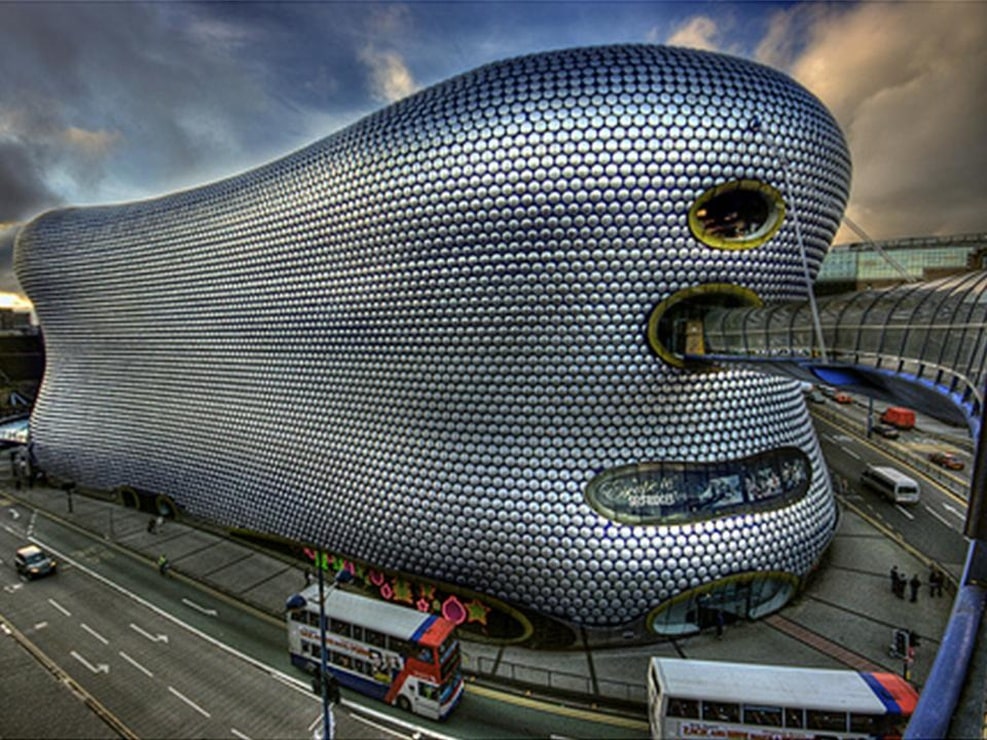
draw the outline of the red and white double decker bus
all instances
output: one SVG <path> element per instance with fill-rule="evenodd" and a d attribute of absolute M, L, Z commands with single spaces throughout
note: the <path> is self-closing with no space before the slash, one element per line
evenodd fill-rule
<path fill-rule="evenodd" d="M 330 587 L 325 595 L 327 667 L 341 685 L 432 719 L 444 719 L 457 705 L 463 694 L 463 681 L 460 666 L 460 649 L 453 623 L 441 617 Z M 286 606 L 289 652 L 293 664 L 309 672 L 318 672 L 321 668 L 319 586 L 315 584 L 288 599 Z"/>

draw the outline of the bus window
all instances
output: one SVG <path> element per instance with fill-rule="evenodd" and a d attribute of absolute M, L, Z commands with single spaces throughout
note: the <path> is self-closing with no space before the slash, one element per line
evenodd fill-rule
<path fill-rule="evenodd" d="M 767 706 L 744 705 L 743 709 L 744 713 L 744 723 L 753 725 L 764 726 L 782 727 L 782 711 L 781 707 Z"/>
<path fill-rule="evenodd" d="M 405 640 L 391 636 L 388 639 L 388 645 L 389 649 L 405 657 L 409 655 L 411 651 L 411 643 Z"/>
<path fill-rule="evenodd" d="M 740 706 L 735 703 L 703 701 L 702 705 L 703 715 L 703 719 L 708 720 L 710 719 L 718 721 L 729 722 L 740 722 Z"/>
<path fill-rule="evenodd" d="M 353 624 L 351 627 L 351 635 L 353 639 L 361 642 L 364 641 L 364 630 L 362 626 Z"/>
<path fill-rule="evenodd" d="M 846 732 L 847 717 L 844 712 L 820 710 L 807 710 L 806 715 L 807 725 L 808 729 Z"/>
<path fill-rule="evenodd" d="M 310 626 L 314 627 L 319 628 L 319 616 L 318 612 L 313 611 L 308 613 L 308 622 Z"/>
<path fill-rule="evenodd" d="M 418 646 L 417 652 L 415 658 L 419 661 L 427 663 L 434 663 L 432 648 L 427 646 Z"/>
<path fill-rule="evenodd" d="M 437 690 L 435 686 L 420 681 L 418 685 L 418 694 L 422 697 L 433 701 L 437 699 Z"/>
<path fill-rule="evenodd" d="M 334 618 L 332 618 L 330 622 L 330 631 L 338 635 L 346 637 L 350 637 L 350 625 L 348 622 Z"/>
<path fill-rule="evenodd" d="M 682 718 L 698 719 L 700 716 L 698 702 L 694 700 L 669 698 L 668 703 L 667 715 Z"/>
<path fill-rule="evenodd" d="M 386 644 L 386 635 L 375 630 L 367 628 L 365 631 L 365 639 L 367 643 L 376 647 L 384 648 Z"/>
<path fill-rule="evenodd" d="M 877 736 L 884 733 L 877 732 L 883 717 L 873 716 L 875 715 L 857 714 L 851 713 L 850 718 L 850 731 L 854 733 L 861 733 L 870 736 Z"/>
<path fill-rule="evenodd" d="M 785 718 L 785 727 L 790 728 L 805 729 L 805 723 L 802 709 L 792 708 L 785 708 L 784 712 Z"/>

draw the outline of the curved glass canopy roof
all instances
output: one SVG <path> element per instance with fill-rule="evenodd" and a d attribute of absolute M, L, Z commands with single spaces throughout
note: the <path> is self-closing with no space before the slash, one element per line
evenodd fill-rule
<path fill-rule="evenodd" d="M 931 416 L 953 422 L 965 421 L 977 435 L 987 372 L 987 272 L 974 272 L 929 282 L 909 284 L 890 289 L 861 291 L 817 300 L 823 341 L 816 337 L 809 303 L 793 303 L 753 307 L 715 308 L 702 312 L 703 347 L 696 351 L 694 342 L 683 356 L 686 362 L 742 363 L 761 371 L 837 385 L 880 399 L 912 407 Z M 953 403 L 942 404 L 943 396 Z"/>

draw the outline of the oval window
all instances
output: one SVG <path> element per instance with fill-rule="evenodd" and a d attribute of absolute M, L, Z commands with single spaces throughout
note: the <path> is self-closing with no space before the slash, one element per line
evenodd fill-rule
<path fill-rule="evenodd" d="M 689 212 L 689 226 L 694 236 L 707 245 L 722 249 L 749 249 L 763 244 L 777 232 L 784 220 L 785 205 L 779 191 L 767 184 L 754 180 L 740 180 L 722 184 L 707 191 L 699 197 Z"/>
<path fill-rule="evenodd" d="M 774 508 L 802 497 L 807 492 L 812 476 L 812 467 L 808 456 L 798 448 L 783 447 L 744 458 L 719 462 L 649 462 L 620 466 L 603 471 L 590 480 L 583 493 L 590 506 L 604 517 L 622 524 L 647 525 L 692 522 L 722 516 L 729 513 L 743 513 Z"/>
<path fill-rule="evenodd" d="M 713 309 L 764 305 L 757 293 L 743 287 L 729 284 L 710 283 L 684 289 L 673 294 L 656 306 L 649 318 L 647 329 L 647 340 L 652 350 L 667 364 L 680 368 L 688 368 L 694 371 L 715 370 L 712 366 L 694 360 L 705 353 L 705 342 L 703 334 L 703 315 Z"/>

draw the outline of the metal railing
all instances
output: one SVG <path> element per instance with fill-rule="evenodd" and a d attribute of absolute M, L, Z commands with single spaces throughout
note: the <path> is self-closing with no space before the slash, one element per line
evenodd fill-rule
<path fill-rule="evenodd" d="M 507 682 L 537 691 L 547 689 L 553 692 L 583 698 L 589 701 L 612 700 L 625 705 L 640 705 L 643 709 L 647 704 L 647 690 L 643 682 L 633 683 L 600 678 L 589 675 L 514 663 L 483 656 L 479 656 L 464 664 L 464 668 L 478 677 Z"/>

